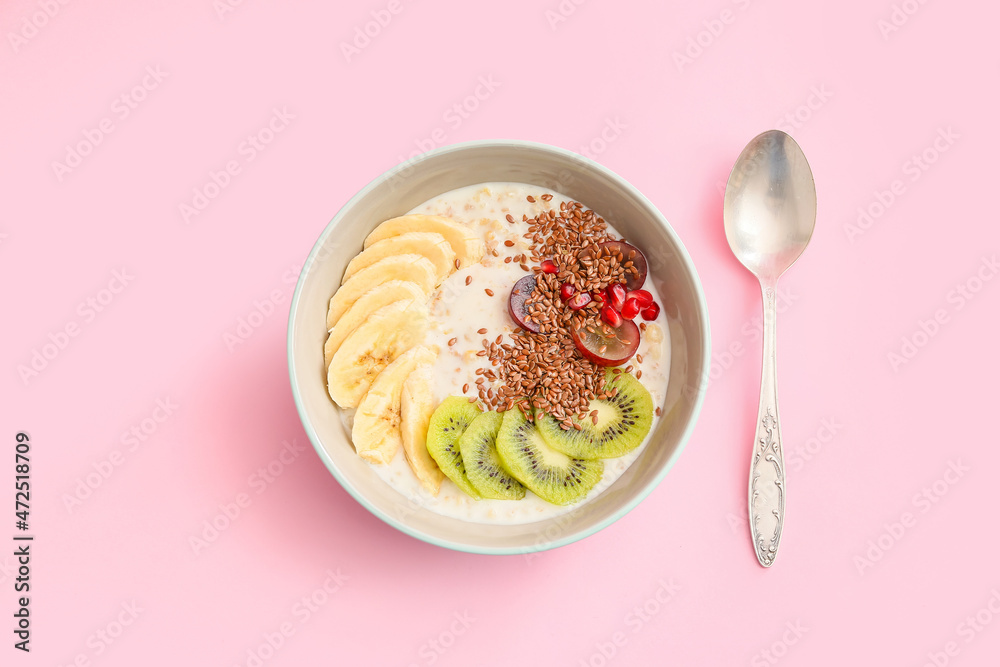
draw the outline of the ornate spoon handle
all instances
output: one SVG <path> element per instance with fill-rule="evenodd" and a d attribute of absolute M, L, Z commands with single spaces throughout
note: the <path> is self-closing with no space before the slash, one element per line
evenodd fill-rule
<path fill-rule="evenodd" d="M 785 498 L 785 470 L 778 412 L 776 377 L 776 323 L 775 282 L 769 285 L 762 283 L 764 322 L 763 320 L 763 359 L 760 398 L 753 452 L 750 470 L 748 504 L 750 529 L 757 558 L 762 566 L 769 567 L 773 564 L 780 541 L 784 520 Z"/>

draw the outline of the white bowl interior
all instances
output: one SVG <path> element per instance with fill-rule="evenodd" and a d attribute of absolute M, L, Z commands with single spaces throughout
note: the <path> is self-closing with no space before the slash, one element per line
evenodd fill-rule
<path fill-rule="evenodd" d="M 700 408 L 709 355 L 707 311 L 696 272 L 679 239 L 654 206 L 625 181 L 599 165 L 576 154 L 543 145 L 507 141 L 461 144 L 433 151 L 376 179 L 344 206 L 323 233 L 301 274 L 291 309 L 289 331 L 289 360 L 293 389 L 306 430 L 327 466 L 353 496 L 386 522 L 418 538 L 450 548 L 483 553 L 527 553 L 566 544 L 605 527 L 631 509 L 658 483 L 682 448 Z M 556 190 L 594 209 L 646 254 L 650 267 L 649 275 L 662 297 L 671 327 L 671 367 L 667 399 L 648 446 L 630 468 L 604 493 L 566 515 L 523 525 L 486 525 L 443 516 L 409 501 L 387 484 L 356 453 L 326 390 L 323 348 L 327 332 L 325 324 L 328 301 L 339 284 L 347 263 L 361 248 L 364 237 L 381 221 L 404 213 L 428 199 L 455 188 L 489 181 L 522 182 Z"/>

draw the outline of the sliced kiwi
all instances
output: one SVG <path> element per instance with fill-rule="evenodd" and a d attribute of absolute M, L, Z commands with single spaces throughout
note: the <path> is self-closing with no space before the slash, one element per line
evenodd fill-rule
<path fill-rule="evenodd" d="M 601 479 L 603 471 L 603 462 L 568 457 L 548 446 L 533 422 L 527 420 L 519 408 L 514 408 L 503 413 L 503 421 L 496 441 L 497 453 L 504 468 L 529 489 L 544 500 L 559 505 L 567 505 L 582 499 Z"/>
<path fill-rule="evenodd" d="M 490 411 L 482 413 L 474 419 L 459 439 L 459 447 L 469 481 L 486 498 L 517 500 L 525 497 L 525 487 L 503 468 L 496 451 L 496 439 L 503 420 L 503 413 Z"/>
<path fill-rule="evenodd" d="M 435 411 L 430 419 L 426 441 L 428 452 L 448 478 L 452 480 L 461 490 L 476 499 L 480 499 L 481 495 L 472 484 L 467 475 L 458 443 L 459 438 L 467 428 L 481 413 L 478 405 L 469 402 L 466 398 L 452 396 L 444 400 Z"/>
<path fill-rule="evenodd" d="M 540 433 L 551 447 L 569 456 L 587 459 L 602 459 L 619 457 L 640 446 L 650 429 L 654 410 L 652 397 L 646 388 L 630 374 L 608 372 L 605 384 L 605 392 L 618 391 L 614 396 L 591 401 L 587 417 L 583 419 L 572 418 L 581 429 L 563 429 L 557 420 L 539 413 L 535 415 Z M 589 416 L 597 410 L 597 423 Z"/>

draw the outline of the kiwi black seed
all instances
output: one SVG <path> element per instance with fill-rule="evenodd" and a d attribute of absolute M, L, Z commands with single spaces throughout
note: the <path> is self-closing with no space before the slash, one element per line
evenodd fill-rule
<path fill-rule="evenodd" d="M 569 457 L 548 446 L 533 422 L 528 421 L 520 409 L 514 408 L 503 413 L 503 420 L 497 438 L 496 445 L 501 464 L 511 475 L 544 500 L 559 505 L 567 505 L 583 499 L 600 480 L 603 472 L 603 462 Z"/>
<path fill-rule="evenodd" d="M 651 427 L 654 407 L 650 392 L 629 373 L 608 373 L 605 385 L 605 393 L 617 389 L 617 393 L 609 398 L 590 401 L 587 417 L 583 419 L 574 418 L 580 429 L 563 429 L 559 423 L 551 417 L 540 413 L 535 415 L 540 433 L 551 447 L 569 456 L 587 459 L 602 459 L 619 457 L 635 449 L 643 442 Z M 596 425 L 590 415 L 594 410 L 598 411 Z"/>
<path fill-rule="evenodd" d="M 502 467 L 496 449 L 496 439 L 503 420 L 503 413 L 490 411 L 482 413 L 474 419 L 459 439 L 459 447 L 469 482 L 486 498 L 518 500 L 525 496 L 525 487 Z"/>
<path fill-rule="evenodd" d="M 467 428 L 481 413 L 477 404 L 471 403 L 466 398 L 453 396 L 445 399 L 434 412 L 429 423 L 426 444 L 429 453 L 447 477 L 466 493 L 479 500 L 481 496 L 468 478 L 458 443 L 460 437 Z"/>

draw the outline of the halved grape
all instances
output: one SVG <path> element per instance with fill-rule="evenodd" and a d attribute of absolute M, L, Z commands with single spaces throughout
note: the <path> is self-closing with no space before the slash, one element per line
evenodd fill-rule
<path fill-rule="evenodd" d="M 623 364 L 634 355 L 639 346 L 640 336 L 639 330 L 635 323 L 629 320 L 623 320 L 620 326 L 616 328 L 604 325 L 596 327 L 594 333 L 585 328 L 573 330 L 572 334 L 575 344 L 585 358 L 600 366 L 618 366 Z"/>
<path fill-rule="evenodd" d="M 516 324 L 526 330 L 536 333 L 540 331 L 539 324 L 527 318 L 528 314 L 526 306 L 526 301 L 531 295 L 536 285 L 536 278 L 532 275 L 528 275 L 518 280 L 513 287 L 509 296 L 508 307 L 509 313 Z"/>

